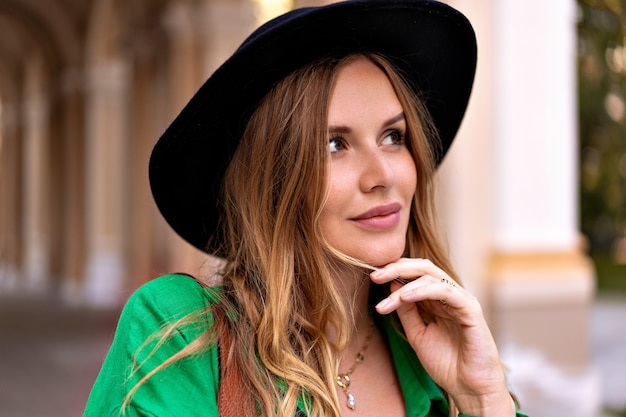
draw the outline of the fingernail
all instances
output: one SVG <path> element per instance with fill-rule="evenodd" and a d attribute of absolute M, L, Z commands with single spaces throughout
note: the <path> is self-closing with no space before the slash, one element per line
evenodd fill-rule
<path fill-rule="evenodd" d="M 374 271 L 369 275 L 374 278 L 379 278 L 384 275 L 384 269 L 378 269 Z"/>
<path fill-rule="evenodd" d="M 375 308 L 378 310 L 379 309 L 383 309 L 383 310 L 390 305 L 391 301 L 389 298 L 385 298 L 377 304 Z"/>

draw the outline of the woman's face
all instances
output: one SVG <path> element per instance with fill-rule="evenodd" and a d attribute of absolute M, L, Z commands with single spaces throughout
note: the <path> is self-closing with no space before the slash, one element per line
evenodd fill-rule
<path fill-rule="evenodd" d="M 328 134 L 331 159 L 328 181 L 328 199 L 321 212 L 320 225 L 322 232 L 331 245 L 343 253 L 375 266 L 382 266 L 401 257 L 404 250 L 411 205 L 416 185 L 416 166 L 405 143 L 406 123 L 401 105 L 386 75 L 376 66 L 365 58 L 357 58 L 340 69 L 330 101 Z"/>

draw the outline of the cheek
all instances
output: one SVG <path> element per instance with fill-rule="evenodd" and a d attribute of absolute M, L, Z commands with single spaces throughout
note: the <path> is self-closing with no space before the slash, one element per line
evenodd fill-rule
<path fill-rule="evenodd" d="M 325 197 L 319 219 L 319 226 L 323 236 L 327 239 L 333 240 L 338 227 L 343 219 L 342 214 L 345 216 L 345 208 L 348 204 L 349 195 L 348 191 L 350 187 L 347 178 L 343 178 L 337 174 L 337 169 L 333 172 L 329 172 L 327 183 L 326 182 Z"/>
<path fill-rule="evenodd" d="M 324 235 L 327 236 L 327 230 L 331 225 L 339 220 L 340 216 L 340 208 L 345 206 L 345 202 L 340 198 L 345 194 L 342 190 L 340 184 L 335 185 L 329 183 L 327 191 L 326 198 L 322 207 L 319 220 L 321 229 Z"/>
<path fill-rule="evenodd" d="M 417 183 L 417 171 L 415 163 L 413 159 L 408 150 L 406 154 L 402 161 L 397 165 L 399 169 L 398 176 L 401 180 L 401 187 L 404 194 L 410 194 L 411 198 L 412 198 L 416 191 Z"/>
<path fill-rule="evenodd" d="M 329 168 L 320 169 L 320 171 L 314 173 L 314 178 L 309 185 L 306 196 L 306 202 L 307 208 L 311 214 L 311 218 L 314 219 L 318 214 L 323 217 L 328 197 L 332 191 L 332 185 L 330 181 Z M 319 224 L 321 221 L 321 216 L 318 222 Z"/>

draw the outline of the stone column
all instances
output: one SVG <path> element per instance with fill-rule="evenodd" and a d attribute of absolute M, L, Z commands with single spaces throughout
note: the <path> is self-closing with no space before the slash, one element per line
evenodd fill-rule
<path fill-rule="evenodd" d="M 50 277 L 49 228 L 50 217 L 49 216 L 50 192 L 49 172 L 50 166 L 49 153 L 49 101 L 44 92 L 46 88 L 44 76 L 43 59 L 40 55 L 32 55 L 25 65 L 25 81 L 23 87 L 23 139 L 24 143 L 23 164 L 23 230 L 23 286 L 30 291 L 41 291 L 46 289 Z"/>
<path fill-rule="evenodd" d="M 78 69 L 67 69 L 63 75 L 61 89 L 62 116 L 61 125 L 64 164 L 61 168 L 61 181 L 64 192 L 62 209 L 63 239 L 61 239 L 63 246 L 60 251 L 62 276 L 60 289 L 64 300 L 71 304 L 80 302 L 82 298 L 82 279 L 85 268 L 85 190 L 85 154 L 84 97 L 85 77 L 83 71 Z"/>
<path fill-rule="evenodd" d="M 22 181 L 22 164 L 23 160 L 18 125 L 19 112 L 14 103 L 2 99 L 0 103 L 0 207 L 3 207 L 0 211 L 0 292 L 12 292 L 17 290 L 19 273 L 21 268 L 22 236 L 20 228 L 21 221 L 22 189 L 20 185 Z M 5 99 L 6 95 L 0 98 Z"/>
<path fill-rule="evenodd" d="M 85 295 L 88 303 L 95 306 L 114 304 L 119 301 L 119 292 L 123 288 L 126 272 L 124 257 L 125 242 L 124 203 L 126 196 L 126 169 L 127 163 L 125 150 L 127 138 L 127 93 L 129 84 L 127 62 L 119 58 L 111 58 L 88 70 L 86 141 L 86 251 L 86 270 Z"/>
<path fill-rule="evenodd" d="M 133 121 L 130 127 L 133 140 L 128 143 L 128 152 L 132 159 L 129 165 L 128 184 L 130 188 L 129 197 L 130 206 L 128 231 L 130 236 L 128 240 L 129 284 L 135 288 L 155 276 L 155 270 L 161 270 L 160 257 L 153 252 L 156 244 L 154 226 L 156 217 L 160 216 L 152 198 L 148 178 L 148 162 L 153 145 L 167 125 L 168 120 L 162 115 L 161 109 L 165 96 L 159 87 L 159 69 L 166 61 L 161 55 L 159 46 L 163 43 L 150 39 L 151 45 L 146 38 L 135 50 L 133 71 L 134 75 L 132 107 Z"/>
<path fill-rule="evenodd" d="M 203 57 L 202 68 L 202 82 L 229 57 L 255 28 L 263 22 L 258 19 L 258 6 L 254 0 L 204 0 L 200 5 L 197 15 L 196 24 L 198 28 L 198 34 L 202 44 L 202 49 L 201 53 Z"/>

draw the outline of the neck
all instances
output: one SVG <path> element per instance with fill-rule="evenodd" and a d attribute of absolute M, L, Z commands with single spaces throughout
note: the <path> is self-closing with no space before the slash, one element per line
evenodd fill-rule
<path fill-rule="evenodd" d="M 336 271 L 335 280 L 339 291 L 344 301 L 344 305 L 348 307 L 348 312 L 350 320 L 354 323 L 350 346 L 345 350 L 350 351 L 355 347 L 362 343 L 364 335 L 368 332 L 371 320 L 368 307 L 369 294 L 371 282 L 366 272 L 359 268 L 352 268 L 346 267 Z"/>

